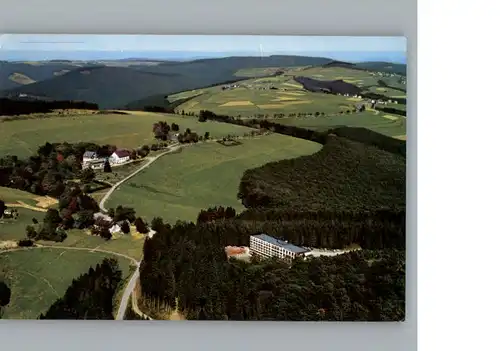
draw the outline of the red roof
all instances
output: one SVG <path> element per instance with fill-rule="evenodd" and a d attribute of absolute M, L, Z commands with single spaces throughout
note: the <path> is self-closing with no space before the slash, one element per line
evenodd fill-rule
<path fill-rule="evenodd" d="M 125 157 L 130 156 L 131 152 L 125 149 L 119 149 L 121 150 L 116 150 L 115 153 L 119 158 L 121 158 Z"/>

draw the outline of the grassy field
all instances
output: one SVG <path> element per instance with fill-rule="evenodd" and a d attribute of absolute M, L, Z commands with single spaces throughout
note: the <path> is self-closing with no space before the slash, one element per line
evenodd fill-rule
<path fill-rule="evenodd" d="M 94 266 L 107 257 L 116 257 L 122 270 L 122 277 L 128 276 L 130 269 L 130 261 L 124 258 L 102 253 L 51 248 L 38 248 L 17 251 L 0 253 L 0 271 L 7 281 L 12 291 L 11 301 L 5 309 L 4 319 L 36 319 L 40 314 L 45 312 L 59 297 L 63 296 L 70 283 L 81 274 L 87 272 L 90 266 Z"/>
<path fill-rule="evenodd" d="M 15 203 L 19 201 L 25 202 L 27 204 L 33 206 L 37 205 L 38 201 L 36 200 L 37 196 L 27 192 L 16 189 L 9 188 L 5 187 L 0 187 L 0 200 L 3 200 L 6 204 L 11 203 Z"/>
<path fill-rule="evenodd" d="M 106 173 L 101 170 L 96 172 L 96 179 L 114 184 L 127 176 L 142 166 L 147 161 L 144 159 L 140 159 L 130 163 L 120 166 L 116 167 L 112 167 L 112 173 Z M 105 192 L 108 190 L 106 188 Z"/>
<path fill-rule="evenodd" d="M 378 87 L 378 81 L 382 80 L 390 86 L 402 86 L 399 82 L 399 77 L 382 77 L 375 73 L 339 67 L 298 67 L 286 70 L 283 75 L 275 77 L 265 77 L 245 80 L 235 83 L 238 87 L 224 90 L 219 86 L 183 92 L 169 96 L 170 101 L 192 97 L 192 99 L 177 107 L 178 111 L 192 112 L 197 113 L 203 109 L 212 111 L 219 114 L 225 114 L 234 116 L 251 117 L 260 114 L 267 114 L 271 116 L 276 113 L 306 113 L 323 112 L 327 114 L 333 114 L 347 107 L 352 108 L 359 100 L 342 96 L 319 93 L 312 93 L 303 89 L 301 85 L 294 80 L 293 76 L 304 76 L 320 80 L 342 80 L 360 87 L 366 92 L 374 92 L 389 97 L 407 97 L 404 92 L 389 88 Z M 247 77 L 270 74 L 277 68 L 246 69 L 236 72 L 237 76 Z"/>
<path fill-rule="evenodd" d="M 169 155 L 159 159 L 150 167 L 118 188 L 113 194 L 107 203 L 107 207 L 115 207 L 121 205 L 134 207 L 138 213 L 150 220 L 155 216 L 159 216 L 172 223 L 178 220 L 195 220 L 200 210 L 215 205 L 232 206 L 238 210 L 242 210 L 242 206 L 236 198 L 241 177 L 246 169 L 257 167 L 272 161 L 312 154 L 321 148 L 320 144 L 277 134 L 273 134 L 253 139 L 242 140 L 242 145 L 228 147 L 215 143 L 205 143 L 186 148 L 181 153 Z"/>
<path fill-rule="evenodd" d="M 254 77 L 270 75 L 275 73 L 281 67 L 268 67 L 264 68 L 251 68 L 241 69 L 237 71 L 234 75 L 237 77 Z M 299 67 L 289 67 L 285 69 L 287 70 L 291 70 L 295 71 L 305 68 L 301 66 L 297 66 Z"/>
<path fill-rule="evenodd" d="M 341 96 L 310 92 L 306 91 L 290 77 L 275 77 L 271 78 L 254 79 L 241 82 L 239 87 L 231 89 L 223 90 L 219 87 L 215 87 L 187 92 L 171 96 L 171 101 L 192 96 L 196 97 L 180 105 L 176 110 L 197 113 L 201 110 L 209 110 L 219 114 L 225 114 L 234 116 L 251 117 L 258 114 L 267 114 L 271 116 L 276 113 L 306 113 L 323 112 L 327 114 L 335 113 L 347 107 L 353 108 L 357 101 Z M 270 89 L 271 86 L 281 90 Z"/>
<path fill-rule="evenodd" d="M 58 243 L 46 241 L 39 241 L 38 243 L 43 245 L 56 247 L 61 246 L 70 247 L 95 248 L 123 254 L 131 257 L 135 259 L 140 259 L 142 255 L 142 250 L 144 239 L 143 235 L 137 236 L 125 235 L 121 235 L 114 239 L 107 241 L 97 236 L 88 235 L 85 231 L 75 229 L 67 232 L 68 236 L 62 243 Z M 16 220 L 12 219 L 0 219 L 0 242 L 5 241 L 17 241 L 26 238 L 26 225 L 32 225 L 32 218 L 36 218 L 41 223 L 45 214 L 41 212 L 34 211 L 22 208 L 18 208 L 19 216 Z"/>
<path fill-rule="evenodd" d="M 0 123 L 0 156 L 12 154 L 22 157 L 26 157 L 35 153 L 39 146 L 48 141 L 53 142 L 68 142 L 72 143 L 80 141 L 94 142 L 101 144 L 113 144 L 119 147 L 133 148 L 154 142 L 152 130 L 152 125 L 160 119 L 170 123 L 177 123 L 183 132 L 187 127 L 199 134 L 203 134 L 208 131 L 213 136 L 232 134 L 243 134 L 248 128 L 212 122 L 202 123 L 193 118 L 173 115 L 140 112 L 134 112 L 126 115 L 115 114 L 101 115 L 84 115 L 48 118 L 41 120 L 26 120 L 22 119 Z"/>
<path fill-rule="evenodd" d="M 355 70 L 342 67 L 312 67 L 299 71 L 290 71 L 284 74 L 287 75 L 299 75 L 309 77 L 320 80 L 336 80 L 341 79 L 347 82 L 358 86 L 362 88 L 364 87 L 377 86 L 379 80 L 383 80 L 387 85 L 395 87 L 403 88 L 407 87 L 399 82 L 400 76 L 380 76 L 376 73 L 359 70 Z M 399 91 L 399 95 L 403 95 L 405 94 Z M 384 95 L 382 92 L 377 92 Z"/>
<path fill-rule="evenodd" d="M 377 81 L 379 78 L 375 75 L 368 72 L 346 68 L 340 67 L 313 67 L 306 69 L 299 72 L 288 72 L 285 74 L 294 74 L 312 78 L 320 80 L 337 80 L 341 79 L 348 83 L 350 83 L 361 87 L 373 85 L 377 85 Z"/>
<path fill-rule="evenodd" d="M 383 134 L 394 137 L 404 135 L 406 134 L 406 118 L 399 116 L 386 114 L 381 112 L 377 114 L 371 110 L 359 113 L 338 115 L 329 117 L 313 117 L 295 118 L 282 118 L 274 120 L 276 122 L 281 124 L 290 125 L 314 130 L 323 131 L 337 126 L 364 127 Z"/>
<path fill-rule="evenodd" d="M 71 230 L 67 232 L 68 236 L 62 243 L 60 243 L 39 241 L 38 243 L 46 246 L 58 247 L 59 246 L 98 249 L 123 254 L 138 260 L 142 257 L 142 250 L 145 237 L 141 235 L 134 236 L 130 235 L 118 235 L 117 238 L 107 241 L 97 236 L 89 235 L 86 231 L 80 230 Z"/>
<path fill-rule="evenodd" d="M 383 87 L 377 87 L 373 86 L 369 88 L 369 91 L 375 93 L 384 95 L 390 98 L 406 98 L 406 93 L 395 89 Z"/>
<path fill-rule="evenodd" d="M 109 241 L 105 241 L 100 237 L 89 235 L 84 231 L 80 230 L 71 230 L 67 232 L 68 236 L 64 242 L 60 243 L 39 241 L 39 243 L 45 246 L 61 246 L 72 247 L 97 248 L 127 255 L 139 260 L 142 255 L 142 250 L 144 239 L 142 235 L 137 236 L 123 235 Z M 35 218 L 41 223 L 46 213 L 21 207 L 16 207 L 19 214 L 18 219 L 0 219 L 0 242 L 5 241 L 16 241 L 26 238 L 26 225 L 33 225 L 32 219 Z M 0 187 L 0 198 L 7 204 L 21 201 L 33 205 L 37 205 L 36 196 L 24 191 L 2 187 Z"/>
<path fill-rule="evenodd" d="M 26 225 L 33 225 L 32 218 L 36 218 L 41 224 L 46 213 L 31 210 L 23 208 L 16 208 L 20 216 L 16 219 L 0 219 L 0 242 L 3 241 L 12 240 L 17 241 L 26 238 Z"/>

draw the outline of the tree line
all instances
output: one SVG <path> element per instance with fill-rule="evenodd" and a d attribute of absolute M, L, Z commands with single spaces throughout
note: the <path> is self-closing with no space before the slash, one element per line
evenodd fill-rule
<path fill-rule="evenodd" d="M 197 223 L 211 222 L 216 220 L 225 219 L 230 219 L 236 217 L 236 210 L 230 206 L 228 207 L 219 206 L 215 207 L 211 207 L 205 210 L 200 211 L 197 217 Z"/>
<path fill-rule="evenodd" d="M 266 120 L 256 119 L 241 119 L 226 115 L 222 115 L 206 110 L 199 111 L 205 120 L 210 120 L 219 122 L 245 126 L 251 128 L 269 130 L 273 132 L 307 140 L 317 142 L 324 145 L 332 134 L 341 136 L 345 138 L 365 144 L 374 146 L 378 148 L 392 153 L 396 153 L 406 157 L 406 141 L 392 138 L 365 128 L 341 126 L 332 128 L 326 131 L 317 131 L 295 126 L 284 125 L 279 123 Z"/>
<path fill-rule="evenodd" d="M 266 233 L 274 237 L 285 240 L 298 246 L 311 247 L 319 247 L 331 249 L 342 249 L 355 243 L 365 249 L 377 250 L 389 248 L 405 249 L 405 240 L 406 214 L 404 209 L 397 211 L 385 210 L 366 212 L 349 212 L 331 211 L 328 217 L 331 219 L 300 216 L 293 219 L 290 213 L 282 209 L 274 210 L 274 215 L 266 217 L 261 211 L 245 210 L 236 217 L 226 218 L 220 213 L 218 218 L 206 218 L 208 210 L 200 210 L 197 223 L 176 223 L 181 229 L 188 230 L 191 239 L 201 244 L 209 242 L 220 247 L 231 246 L 249 246 L 249 236 L 261 233 Z M 152 229 L 156 231 L 162 226 L 154 226 L 152 221 Z"/>
<path fill-rule="evenodd" d="M 320 111 L 314 112 L 304 112 L 292 113 L 284 114 L 286 113 L 263 114 L 255 114 L 251 117 L 258 119 L 277 119 L 281 118 L 308 117 L 316 117 L 325 116 L 327 113 Z M 206 110 L 200 110 L 198 114 L 198 118 L 199 122 L 204 122 L 209 118 L 205 116 Z M 195 112 L 189 112 L 185 115 L 195 116 Z M 236 118 L 240 119 L 242 116 L 237 114 Z M 182 110 L 181 114 L 184 115 L 184 110 Z M 356 111 L 355 107 L 352 112 Z"/>
<path fill-rule="evenodd" d="M 172 133 L 176 135 L 175 139 L 180 143 L 186 144 L 187 143 L 196 143 L 199 141 L 206 140 L 210 139 L 210 133 L 206 131 L 204 135 L 199 135 L 195 132 L 188 128 L 183 132 L 180 131 L 180 126 L 174 122 L 170 125 L 165 121 L 159 121 L 154 123 L 152 129 L 154 137 L 157 141 L 157 144 L 151 146 L 151 150 L 155 151 L 167 146 L 169 144 L 162 144 L 161 141 L 165 141 L 173 139 Z"/>
<path fill-rule="evenodd" d="M 406 116 L 406 111 L 390 107 L 378 107 L 378 105 L 375 109 L 382 112 L 399 115 L 402 116 Z"/>
<path fill-rule="evenodd" d="M 90 103 L 82 101 L 49 101 L 17 99 L 17 100 L 5 98 L 0 98 L 0 115 L 8 116 L 29 114 L 36 113 L 49 113 L 56 109 L 75 109 L 98 110 L 99 106 L 94 103 Z"/>

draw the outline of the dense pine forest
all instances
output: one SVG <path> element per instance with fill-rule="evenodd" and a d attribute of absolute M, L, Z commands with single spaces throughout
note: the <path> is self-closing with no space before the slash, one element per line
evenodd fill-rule
<path fill-rule="evenodd" d="M 314 155 L 269 163 L 259 168 L 246 171 L 241 181 L 238 196 L 246 207 L 254 208 L 259 207 L 283 208 L 287 210 L 354 210 L 359 211 L 364 210 L 405 208 L 405 158 L 379 149 L 375 147 L 356 142 L 340 137 L 332 136 L 320 151 Z"/>
<path fill-rule="evenodd" d="M 98 110 L 99 106 L 96 104 L 83 101 L 46 101 L 35 99 L 14 99 L 0 98 L 0 116 L 7 116 L 27 114 L 38 113 L 47 113 L 52 112 L 57 109 L 75 109 Z"/>
<path fill-rule="evenodd" d="M 295 261 L 291 267 L 285 263 L 272 259 L 260 261 L 254 257 L 250 263 L 227 258 L 221 245 L 217 243 L 217 232 L 210 235 L 201 228 L 193 224 L 179 223 L 174 226 L 161 225 L 157 234 L 145 242 L 140 282 L 144 299 L 164 308 L 172 308 L 177 300 L 178 307 L 187 319 L 228 320 L 306 320 L 351 321 L 404 320 L 404 300 L 405 255 L 404 250 L 387 249 L 378 251 L 362 250 L 334 257 L 315 258 L 308 261 Z"/>
<path fill-rule="evenodd" d="M 0 280 L 0 320 L 2 317 L 4 308 L 10 303 L 11 295 L 11 290 L 7 283 L 2 280 Z"/>
<path fill-rule="evenodd" d="M 104 320 L 110 320 L 114 319 L 113 312 L 113 298 L 117 288 L 122 278 L 122 274 L 115 259 L 105 259 L 94 268 L 90 267 L 88 272 L 75 279 L 62 298 L 58 299 L 48 310 L 45 314 L 40 315 L 39 319 L 81 319 Z"/>

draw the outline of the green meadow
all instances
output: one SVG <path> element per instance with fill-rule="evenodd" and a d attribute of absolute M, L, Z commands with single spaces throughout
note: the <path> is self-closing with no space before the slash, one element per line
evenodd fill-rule
<path fill-rule="evenodd" d="M 40 314 L 45 312 L 58 298 L 63 296 L 70 283 L 80 275 L 87 272 L 89 268 L 99 263 L 105 258 L 115 257 L 118 261 L 122 271 L 123 279 L 129 275 L 131 261 L 114 255 L 96 252 L 69 250 L 53 248 L 34 248 L 8 252 L 0 252 L 0 268 L 3 278 L 7 281 L 12 293 L 11 301 L 4 311 L 3 319 L 36 319 Z"/>
<path fill-rule="evenodd" d="M 128 114 L 109 114 L 77 115 L 65 117 L 55 117 L 38 120 L 20 118 L 12 121 L 0 122 L 0 157 L 10 154 L 20 157 L 27 157 L 36 153 L 38 147 L 48 142 L 94 142 L 100 144 L 110 144 L 125 148 L 136 148 L 145 144 L 149 145 L 155 141 L 152 131 L 152 124 L 160 120 L 178 124 L 183 132 L 187 127 L 201 135 L 207 132 L 214 136 L 221 136 L 229 134 L 242 134 L 248 129 L 244 127 L 213 122 L 201 123 L 194 118 L 175 115 L 161 114 L 135 111 Z"/>
<path fill-rule="evenodd" d="M 138 213 L 146 217 L 149 221 L 156 216 L 160 216 L 170 223 L 174 223 L 178 220 L 188 220 L 195 221 L 200 210 L 212 206 L 232 206 L 238 211 L 244 209 L 237 198 L 239 182 L 245 170 L 263 165 L 269 162 L 311 154 L 320 150 L 321 145 L 316 143 L 277 134 L 242 140 L 242 145 L 232 146 L 223 146 L 217 143 L 202 143 L 189 147 L 184 148 L 181 153 L 164 156 L 158 160 L 148 168 L 118 188 L 113 194 L 107 203 L 107 207 L 114 207 L 118 205 L 134 207 Z"/>

